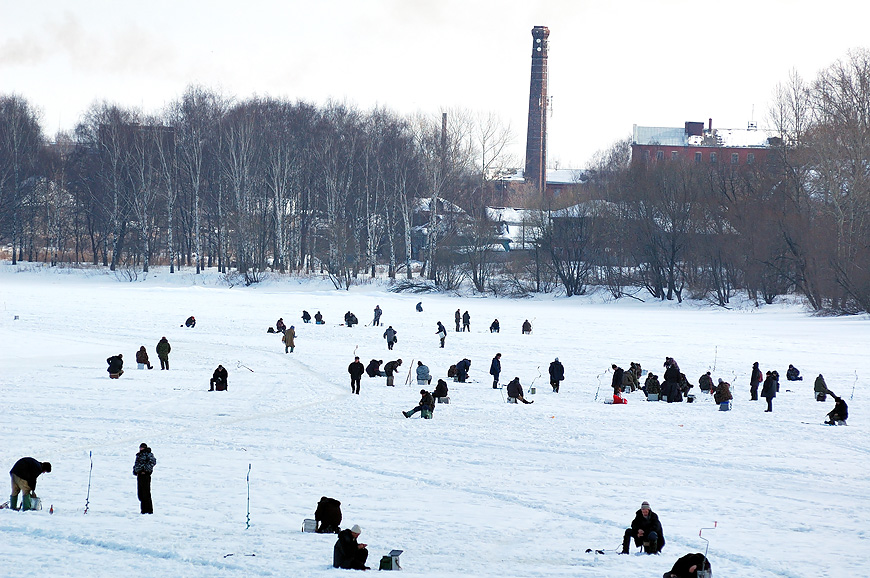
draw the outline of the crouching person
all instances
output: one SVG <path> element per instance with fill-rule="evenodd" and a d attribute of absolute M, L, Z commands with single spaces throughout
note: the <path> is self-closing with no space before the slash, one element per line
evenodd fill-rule
<path fill-rule="evenodd" d="M 333 533 L 338 534 L 340 531 L 340 524 L 342 519 L 342 515 L 340 507 L 340 501 L 329 497 L 323 496 L 317 506 L 315 513 L 316 526 L 315 533 Z"/>
<path fill-rule="evenodd" d="M 361 533 L 361 529 L 359 525 L 354 525 L 352 528 L 343 530 L 338 533 L 338 539 L 334 546 L 333 567 L 338 568 L 347 569 L 366 570 L 371 569 L 365 563 L 368 557 L 367 544 L 362 543 L 358 543 L 357 539 Z"/>
<path fill-rule="evenodd" d="M 648 501 L 643 501 L 641 508 L 637 511 L 634 519 L 631 524 L 631 528 L 627 529 L 624 534 L 623 545 L 621 554 L 628 554 L 630 541 L 633 537 L 636 546 L 643 545 L 644 551 L 648 554 L 659 554 L 665 543 L 662 527 L 656 513 L 651 510 Z"/>
<path fill-rule="evenodd" d="M 40 462 L 31 457 L 25 457 L 18 460 L 10 471 L 11 483 L 11 492 L 9 504 L 11 509 L 16 510 L 20 507 L 17 502 L 19 493 L 22 493 L 22 500 L 21 509 L 25 511 L 32 509 L 32 500 L 37 497 L 35 491 L 38 476 L 43 473 L 51 473 L 51 464 L 48 462 Z"/>
<path fill-rule="evenodd" d="M 419 411 L 424 419 L 431 419 L 434 410 L 435 402 L 431 393 L 424 389 L 420 389 L 421 399 L 419 405 L 410 411 L 402 411 L 403 415 L 407 418 Z"/>
<path fill-rule="evenodd" d="M 709 560 L 702 553 L 692 553 L 684 556 L 678 559 L 670 571 L 663 574 L 663 578 L 696 578 L 698 575 L 698 571 L 702 571 L 711 572 L 711 566 Z"/>

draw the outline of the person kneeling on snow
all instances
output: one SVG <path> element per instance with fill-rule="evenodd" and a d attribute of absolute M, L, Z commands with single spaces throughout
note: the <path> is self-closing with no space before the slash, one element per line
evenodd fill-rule
<path fill-rule="evenodd" d="M 195 316 L 191 316 L 187 318 L 185 322 L 185 326 L 189 328 L 194 328 L 196 323 Z"/>
<path fill-rule="evenodd" d="M 662 527 L 657 514 L 651 510 L 648 502 L 644 501 L 631 524 L 631 528 L 627 529 L 624 534 L 623 545 L 621 554 L 628 554 L 630 541 L 633 537 L 636 546 L 643 545 L 644 551 L 648 554 L 656 554 L 661 551 L 665 543 Z"/>
<path fill-rule="evenodd" d="M 711 572 L 711 566 L 709 560 L 702 553 L 692 553 L 684 556 L 678 559 L 670 571 L 663 574 L 663 578 L 696 578 L 699 570 Z"/>
<path fill-rule="evenodd" d="M 421 412 L 423 418 L 427 419 L 431 418 L 433 412 L 435 407 L 435 402 L 431 393 L 424 389 L 420 389 L 421 398 L 419 405 L 410 411 L 402 411 L 403 415 L 407 418 L 409 418 L 418 411 Z M 428 417 L 426 416 L 428 411 Z"/>
<path fill-rule="evenodd" d="M 367 544 L 357 543 L 357 538 L 361 533 L 361 529 L 359 525 L 354 525 L 352 528 L 343 530 L 338 533 L 338 538 L 334 547 L 333 564 L 334 568 L 365 570 L 371 569 L 365 563 L 368 557 Z"/>
<path fill-rule="evenodd" d="M 516 403 L 518 400 L 525 404 L 530 404 L 535 402 L 526 400 L 523 396 L 523 389 L 517 376 L 512 381 L 508 383 L 507 390 L 508 400 L 512 403 Z"/>
<path fill-rule="evenodd" d="M 846 421 L 848 418 L 848 407 L 845 401 L 829 390 L 826 392 L 831 395 L 835 400 L 835 405 L 832 411 L 827 414 L 829 419 L 825 423 L 828 425 L 846 425 Z"/>

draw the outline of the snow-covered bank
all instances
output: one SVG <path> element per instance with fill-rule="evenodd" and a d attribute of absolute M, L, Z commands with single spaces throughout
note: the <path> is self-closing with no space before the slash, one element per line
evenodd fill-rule
<path fill-rule="evenodd" d="M 332 537 L 298 532 L 322 495 L 341 499 L 345 526 L 360 523 L 372 566 L 393 547 L 406 550 L 401 562 L 409 575 L 658 577 L 683 553 L 705 549 L 698 528 L 720 525 L 706 532 L 715 576 L 870 576 L 861 504 L 870 490 L 863 463 L 868 453 L 866 420 L 867 376 L 862 374 L 870 328 L 865 318 L 814 318 L 793 304 L 733 311 L 670 304 L 543 298 L 519 301 L 389 294 L 377 283 L 337 292 L 326 286 L 282 281 L 229 289 L 217 276 L 156 273 L 130 284 L 100 272 L 30 270 L 13 274 L 7 266 L 0 271 L 0 398 L 6 401 L 0 442 L 0 466 L 29 454 L 54 466 L 38 480 L 46 511 L 25 514 L 0 509 L 1 565 L 15 575 L 331 576 Z M 626 406 L 605 406 L 611 361 L 626 367 L 633 360 L 659 375 L 665 355 L 674 356 L 692 382 L 709 369 L 735 386 L 734 411 L 720 413 L 705 395 L 694 404 L 649 403 L 632 393 Z M 417 404 L 419 386 L 404 384 L 409 366 L 422 358 L 437 379 L 462 356 L 472 359 L 471 384 L 450 384 L 451 405 L 438 405 L 433 420 L 404 419 L 400 412 Z M 661 556 L 591 556 L 585 548 L 614 549 L 644 498 L 661 517 L 667 544 Z M 764 402 L 747 402 L 751 362 L 784 373 L 791 362 L 804 372 L 805 382 L 783 382 L 772 414 L 763 413 Z M 355 350 L 362 359 L 404 359 L 396 389 L 364 376 L 361 396 L 351 396 L 347 369 Z M 155 516 L 139 516 L 132 465 L 140 441 L 150 444 L 158 460 L 153 479 Z M 850 404 L 850 426 L 837 428 L 818 426 L 833 404 L 812 401 L 812 380 L 819 372 Z M 509 405 L 489 386 L 488 365 L 495 352 L 502 352 L 502 383 L 518 375 L 527 391 L 534 381 L 533 406 Z M 134 352 L 144 344 L 155 364 L 154 346 L 164 334 L 172 344 L 170 372 L 135 370 Z M 280 316 L 297 328 L 296 353 L 286 355 L 278 337 L 264 331 Z M 381 321 L 398 329 L 399 345 L 388 353 L 381 328 L 365 327 L 376 303 L 385 311 Z M 558 355 L 568 377 L 557 395 L 546 385 L 546 366 Z M 208 393 L 208 379 L 219 362 L 230 370 L 229 392 Z M 109 380 L 104 359 L 120 352 L 128 363 L 121 380 Z M 452 332 L 455 309 L 470 311 L 472 333 Z M 325 314 L 325 326 L 302 325 L 301 309 Z M 435 324 L 439 319 L 449 328 L 445 349 L 438 349 Z M 95 455 L 88 514 L 83 516 L 91 452 Z M 246 529 L 247 472 L 251 464 L 251 527 Z M 350 309 L 362 323 L 351 329 L 338 325 Z M 179 326 L 192 313 L 199 321 L 193 331 Z M 524 318 L 534 322 L 533 335 L 519 334 Z M 499 335 L 486 330 L 496 316 L 502 324 Z"/>

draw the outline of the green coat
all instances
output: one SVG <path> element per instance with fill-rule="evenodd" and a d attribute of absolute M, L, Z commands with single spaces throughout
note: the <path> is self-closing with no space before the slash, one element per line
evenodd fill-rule
<path fill-rule="evenodd" d="M 166 360 L 171 350 L 171 347 L 167 339 L 161 339 L 158 343 L 156 349 L 159 358 Z"/>
<path fill-rule="evenodd" d="M 827 393 L 827 387 L 823 377 L 820 374 L 816 379 L 814 383 L 814 391 L 818 393 Z"/>

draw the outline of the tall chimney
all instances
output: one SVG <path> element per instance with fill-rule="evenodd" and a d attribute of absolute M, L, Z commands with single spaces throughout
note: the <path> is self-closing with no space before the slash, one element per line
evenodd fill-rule
<path fill-rule="evenodd" d="M 526 182 L 536 185 L 543 191 L 546 187 L 546 146 L 547 130 L 546 126 L 548 98 L 547 92 L 548 84 L 547 57 L 549 29 L 544 26 L 536 26 L 532 29 L 533 43 L 530 88 L 527 141 L 525 169 L 524 177 Z"/>

